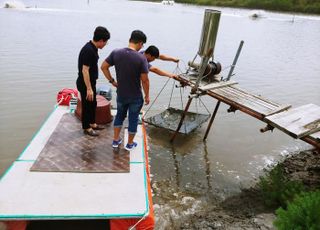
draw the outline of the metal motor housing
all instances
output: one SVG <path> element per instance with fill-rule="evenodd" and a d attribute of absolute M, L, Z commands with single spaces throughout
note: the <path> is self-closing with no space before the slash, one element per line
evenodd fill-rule
<path fill-rule="evenodd" d="M 198 54 L 199 56 L 204 57 L 211 57 L 213 54 L 214 49 L 218 30 L 219 26 L 221 11 L 209 9 L 206 9 L 205 12 L 204 16 L 202 29 Z"/>

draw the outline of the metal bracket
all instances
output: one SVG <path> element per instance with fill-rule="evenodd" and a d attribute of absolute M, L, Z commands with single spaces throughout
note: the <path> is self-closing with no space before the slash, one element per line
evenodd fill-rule
<path fill-rule="evenodd" d="M 198 90 L 194 89 L 196 90 L 191 90 L 190 95 L 189 94 L 188 98 L 198 98 L 202 96 L 207 94 L 207 92 L 206 91 L 202 91 Z"/>
<path fill-rule="evenodd" d="M 228 114 L 229 113 L 237 111 L 237 109 L 235 107 L 231 106 L 227 109 Z"/>
<path fill-rule="evenodd" d="M 199 98 L 201 96 L 198 94 L 192 94 L 194 95 L 190 95 L 188 96 L 189 100 L 191 98 Z"/>
<path fill-rule="evenodd" d="M 265 127 L 260 129 L 261 134 L 262 133 L 266 132 L 270 130 L 271 131 L 273 131 L 274 127 L 269 124 Z"/>

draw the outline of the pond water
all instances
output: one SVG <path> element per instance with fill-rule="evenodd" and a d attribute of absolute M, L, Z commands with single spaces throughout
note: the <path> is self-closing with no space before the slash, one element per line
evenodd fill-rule
<path fill-rule="evenodd" d="M 177 72 L 186 71 L 186 63 L 194 57 L 198 49 L 204 11 L 206 7 L 178 4 L 172 6 L 156 3 L 116 0 L 26 0 L 21 2 L 13 1 L 17 8 L 13 9 L 0 8 L 0 76 L 1 80 L 0 103 L 1 107 L 0 120 L 0 173 L 3 173 L 22 151 L 53 109 L 57 92 L 64 87 L 74 88 L 77 75 L 77 57 L 82 46 L 91 39 L 94 28 L 99 25 L 106 26 L 111 33 L 111 38 L 106 47 L 100 51 L 100 64 L 113 49 L 127 46 L 131 30 L 140 29 L 147 34 L 148 40 L 145 47 L 152 44 L 158 46 L 161 53 L 181 58 L 179 69 L 175 63 L 155 61 L 153 65 L 168 71 Z M 203 209 L 210 203 L 239 192 L 242 187 L 250 186 L 263 172 L 263 168 L 290 153 L 310 148 L 308 144 L 292 138 L 277 130 L 262 134 L 258 131 L 266 124 L 240 112 L 227 113 L 227 106 L 222 104 L 206 142 L 202 141 L 206 125 L 187 136 L 179 135 L 174 144 L 169 143 L 170 135 L 168 131 L 148 126 L 152 180 L 155 207 L 158 229 L 169 228 L 196 212 Z M 294 108 L 309 103 L 320 104 L 320 17 L 314 16 L 282 14 L 262 11 L 260 19 L 252 20 L 249 16 L 252 11 L 227 8 L 209 7 L 222 12 L 215 50 L 215 59 L 223 65 L 222 77 L 227 75 L 240 41 L 244 40 L 244 46 L 232 78 L 239 83 L 239 87 L 283 104 L 291 104 Z M 166 87 L 150 110 L 150 114 L 160 113 L 167 108 L 172 86 Z M 166 78 L 150 74 L 151 88 L 151 100 L 155 98 L 166 82 Z M 192 104 L 191 110 L 206 113 L 206 106 L 212 114 L 216 102 L 213 98 L 202 97 L 205 108 L 200 102 Z M 171 105 L 181 109 L 180 90 L 174 90 Z M 181 95 L 185 105 L 190 89 L 183 89 Z M 101 72 L 98 85 L 108 84 Z M 0 7 L 4 6 L 4 1 L 0 1 Z M 113 102 L 116 95 L 113 91 Z"/>

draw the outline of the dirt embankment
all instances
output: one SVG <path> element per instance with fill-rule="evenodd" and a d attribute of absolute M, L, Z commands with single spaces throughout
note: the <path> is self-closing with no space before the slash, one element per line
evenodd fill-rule
<path fill-rule="evenodd" d="M 215 206 L 210 208 L 204 213 L 197 213 L 182 225 L 181 229 L 200 229 L 239 230 L 244 229 L 249 230 L 268 230 L 275 229 L 273 226 L 273 222 L 275 218 L 274 211 L 267 208 L 264 203 L 256 188 L 249 188 L 251 189 L 244 190 L 239 194 L 227 199 Z M 278 163 L 284 166 L 285 172 L 289 179 L 302 181 L 305 186 L 313 189 L 320 188 L 320 152 L 315 150 L 308 150 L 299 152 L 288 157 L 282 162 Z"/>

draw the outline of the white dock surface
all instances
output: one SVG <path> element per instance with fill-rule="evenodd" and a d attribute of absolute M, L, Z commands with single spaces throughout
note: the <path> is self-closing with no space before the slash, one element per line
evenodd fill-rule
<path fill-rule="evenodd" d="M 123 218 L 138 218 L 143 216 L 149 211 L 148 204 L 146 174 L 145 168 L 142 127 L 140 125 L 135 139 L 138 143 L 138 147 L 130 153 L 130 173 L 77 173 L 55 172 L 30 172 L 30 168 L 46 143 L 63 114 L 68 112 L 67 107 L 58 107 L 50 116 L 18 159 L 12 165 L 2 177 L 0 181 L 0 220 L 6 220 L 15 219 L 19 220 L 32 219 L 56 219 Z"/>

